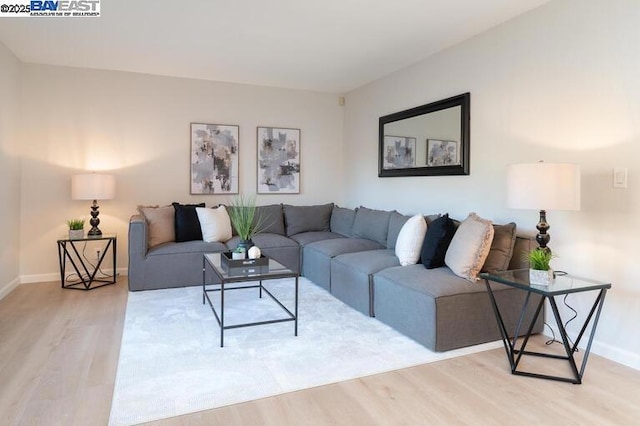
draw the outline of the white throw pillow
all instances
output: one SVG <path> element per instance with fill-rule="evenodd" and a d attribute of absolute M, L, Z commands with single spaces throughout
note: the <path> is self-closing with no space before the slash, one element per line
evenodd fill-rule
<path fill-rule="evenodd" d="M 406 221 L 399 233 L 396 242 L 395 253 L 399 260 L 401 265 L 404 266 L 416 264 L 420 257 L 423 243 L 427 229 L 427 224 L 422 215 L 415 215 Z"/>
<path fill-rule="evenodd" d="M 197 207 L 196 210 L 197 215 L 200 222 L 203 239 L 206 242 L 226 242 L 232 238 L 232 230 L 230 218 L 224 206 L 220 206 L 216 208 L 211 208 Z"/>
<path fill-rule="evenodd" d="M 452 271 L 456 275 L 471 281 L 476 281 L 479 273 L 490 251 L 494 235 L 494 229 L 491 221 L 481 218 L 474 213 L 470 213 L 468 217 L 459 225 L 447 250 L 445 257 L 445 263 Z"/>

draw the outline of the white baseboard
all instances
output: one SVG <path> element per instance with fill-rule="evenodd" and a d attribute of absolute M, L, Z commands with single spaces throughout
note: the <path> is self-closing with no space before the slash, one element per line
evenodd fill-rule
<path fill-rule="evenodd" d="M 613 361 L 635 369 L 640 371 L 640 355 L 635 353 L 618 348 L 601 342 L 594 338 L 591 348 L 591 352 L 598 355 Z M 588 340 L 588 334 L 585 334 L 578 347 L 582 350 L 586 349 L 586 343 Z M 577 337 L 577 333 L 572 332 L 568 332 L 568 336 L 573 342 Z M 548 328 L 545 327 L 543 334 L 551 339 L 553 336 L 549 333 Z M 560 338 L 559 330 L 555 327 L 553 327 L 556 339 Z"/>
<path fill-rule="evenodd" d="M 41 282 L 58 281 L 59 283 L 60 277 L 60 272 L 54 273 L 39 274 L 23 275 L 21 276 L 19 282 L 22 284 L 37 283 Z M 128 276 L 128 268 L 117 268 L 116 271 L 119 276 Z M 103 272 L 107 274 L 111 274 L 113 270 L 107 269 L 103 269 Z"/>
<path fill-rule="evenodd" d="M 20 277 L 17 277 L 5 285 L 0 286 L 0 300 L 1 300 L 17 287 L 21 282 Z"/>

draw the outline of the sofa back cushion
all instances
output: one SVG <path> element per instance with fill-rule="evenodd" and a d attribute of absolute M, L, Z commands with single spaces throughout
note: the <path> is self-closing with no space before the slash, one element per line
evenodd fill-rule
<path fill-rule="evenodd" d="M 343 208 L 336 205 L 333 208 L 330 221 L 330 228 L 331 232 L 337 233 L 344 236 L 348 237 L 352 236 L 353 230 L 353 226 L 357 209 L 353 209 Z"/>
<path fill-rule="evenodd" d="M 271 233 L 285 236 L 285 230 L 282 204 L 272 204 L 274 205 L 257 206 L 256 216 L 261 218 L 262 227 L 259 232 L 266 233 Z"/>
<path fill-rule="evenodd" d="M 328 232 L 330 228 L 331 215 L 334 207 L 334 203 L 323 204 L 325 205 L 301 206 L 284 205 L 284 218 L 286 231 L 286 235 L 289 236 L 304 232 L 323 231 Z"/>
<path fill-rule="evenodd" d="M 196 240 L 202 240 L 202 235 L 200 223 L 196 211 L 196 207 L 205 207 L 205 203 L 193 204 L 187 204 L 185 205 L 174 202 L 172 204 L 175 211 L 175 242 L 182 242 Z"/>
<path fill-rule="evenodd" d="M 411 216 L 406 216 L 401 214 L 396 211 L 391 211 L 389 219 L 389 226 L 387 236 L 387 249 L 395 249 L 398 236 L 401 230 L 405 223 L 409 220 Z"/>
<path fill-rule="evenodd" d="M 512 257 L 516 240 L 516 224 L 513 222 L 503 225 L 493 225 L 494 229 L 494 237 L 489 254 L 482 268 L 482 272 L 490 272 L 506 270 L 509 268 L 509 264 Z"/>
<path fill-rule="evenodd" d="M 368 239 L 379 243 L 384 246 L 386 246 L 389 225 L 390 213 L 389 211 L 374 210 L 365 207 L 361 207 L 357 210 L 353 227 L 353 236 L 356 237 Z"/>

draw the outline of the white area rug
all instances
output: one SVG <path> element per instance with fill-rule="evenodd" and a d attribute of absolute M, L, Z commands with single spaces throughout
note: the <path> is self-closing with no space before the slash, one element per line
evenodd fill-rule
<path fill-rule="evenodd" d="M 502 343 L 496 342 L 444 353 L 434 353 L 378 321 L 358 313 L 306 279 L 300 278 L 299 335 L 294 338 L 292 322 L 225 330 L 225 348 L 219 347 L 219 327 L 208 304 L 202 305 L 202 288 L 197 287 L 129 293 L 129 297 L 110 419 L 111 425 L 127 425 L 170 417 L 374 374 L 500 347 Z M 258 299 L 258 289 L 225 291 L 226 324 L 284 317 L 284 313 L 268 296 Z M 267 287 L 293 312 L 293 279 L 265 281 Z"/>

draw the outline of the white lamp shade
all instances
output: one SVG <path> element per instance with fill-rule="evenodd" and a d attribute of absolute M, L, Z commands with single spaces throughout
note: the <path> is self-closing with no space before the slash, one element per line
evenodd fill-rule
<path fill-rule="evenodd" d="M 113 175 L 99 174 L 81 174 L 72 176 L 72 199 L 81 200 L 105 200 L 114 198 L 115 192 L 115 178 Z"/>
<path fill-rule="evenodd" d="M 541 210 L 580 210 L 580 167 L 574 164 L 537 162 L 539 163 L 514 164 L 507 167 L 507 204 L 509 208 Z"/>

